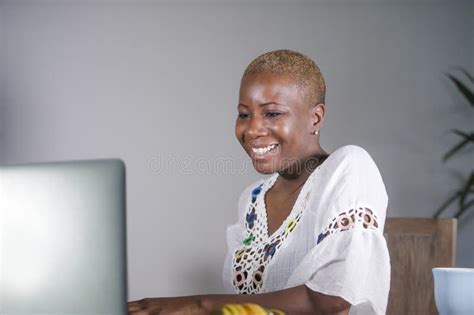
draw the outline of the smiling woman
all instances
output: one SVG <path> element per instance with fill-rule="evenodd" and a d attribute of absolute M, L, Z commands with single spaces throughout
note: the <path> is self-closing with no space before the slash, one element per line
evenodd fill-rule
<path fill-rule="evenodd" d="M 205 314 L 227 303 L 255 303 L 270 308 L 277 308 L 291 314 L 385 314 L 390 280 L 390 267 L 387 246 L 382 233 L 388 199 L 383 181 L 375 163 L 364 149 L 352 145 L 344 146 L 329 154 L 321 147 L 319 139 L 325 116 L 325 83 L 319 69 L 311 59 L 300 53 L 287 50 L 279 50 L 263 54 L 250 63 L 244 73 L 241 82 L 235 133 L 238 140 L 251 159 L 257 172 L 272 175 L 248 186 L 242 193 L 238 203 L 239 221 L 227 229 L 228 250 L 223 271 L 223 280 L 228 294 L 165 298 L 150 298 L 128 304 L 130 314 Z"/>
<path fill-rule="evenodd" d="M 263 72 L 254 74 L 248 74 L 243 77 L 240 90 L 240 99 L 238 107 L 239 114 L 236 123 L 236 136 L 242 146 L 252 159 L 254 166 L 259 173 L 270 174 L 277 171 L 295 173 L 299 169 L 297 176 L 301 175 L 302 163 L 309 159 L 312 161 L 328 154 L 322 150 L 314 136 L 322 126 L 325 111 L 324 104 L 317 99 L 304 96 L 304 91 L 310 88 L 297 81 L 293 76 L 275 74 L 271 72 Z"/>

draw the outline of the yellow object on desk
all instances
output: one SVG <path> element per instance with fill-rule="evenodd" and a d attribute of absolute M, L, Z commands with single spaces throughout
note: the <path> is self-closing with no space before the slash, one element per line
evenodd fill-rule
<path fill-rule="evenodd" d="M 267 309 L 257 304 L 251 303 L 247 303 L 243 304 L 227 304 L 223 306 L 219 309 L 211 312 L 210 315 L 285 315 L 285 312 L 275 309 Z"/>

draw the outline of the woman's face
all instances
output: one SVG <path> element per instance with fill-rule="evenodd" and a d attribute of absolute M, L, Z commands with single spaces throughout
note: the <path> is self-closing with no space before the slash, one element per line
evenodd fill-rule
<path fill-rule="evenodd" d="M 268 174 L 276 172 L 281 172 L 291 167 L 301 166 L 303 162 L 312 156 L 319 146 L 317 137 L 311 134 L 314 130 L 319 129 L 322 118 L 316 114 L 315 107 L 304 102 L 303 92 L 299 86 L 290 79 L 284 76 L 265 73 L 244 77 L 241 83 L 238 108 L 238 116 L 236 121 L 235 132 L 237 138 L 244 149 L 251 158 L 255 168 L 259 173 Z"/>

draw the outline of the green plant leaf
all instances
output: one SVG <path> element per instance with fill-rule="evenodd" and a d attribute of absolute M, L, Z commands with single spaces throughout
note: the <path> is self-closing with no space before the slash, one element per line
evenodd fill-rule
<path fill-rule="evenodd" d="M 474 171 L 471 171 L 470 176 L 464 181 L 463 185 L 446 200 L 437 210 L 433 216 L 434 218 L 438 218 L 451 204 L 457 201 L 459 207 L 454 216 L 456 218 L 458 218 L 471 208 L 474 207 L 474 199 L 469 197 L 474 196 Z M 474 107 L 474 94 L 472 90 L 472 85 L 474 82 L 474 78 L 468 71 L 461 67 L 456 67 L 456 69 L 462 73 L 461 79 L 451 74 L 445 74 L 451 80 L 458 90 L 468 102 L 473 109 Z M 452 132 L 462 138 L 449 150 L 443 155 L 443 161 L 445 162 L 463 148 L 471 143 L 474 143 L 474 132 L 470 131 L 466 132 L 458 129 L 453 129 Z M 468 80 L 466 83 L 466 77 Z"/>
<path fill-rule="evenodd" d="M 448 206 L 458 199 L 459 199 L 459 208 L 458 212 L 456 212 L 455 216 L 459 216 L 465 211 L 472 206 L 472 200 L 465 204 L 465 201 L 469 195 L 474 193 L 474 171 L 471 171 L 470 176 L 466 180 L 465 184 L 462 185 L 460 189 L 447 199 L 435 213 L 432 217 L 437 218 L 444 212 Z"/>
<path fill-rule="evenodd" d="M 446 74 L 453 82 L 456 86 L 458 89 L 464 96 L 468 101 L 470 103 L 471 107 L 474 107 L 474 95 L 472 91 L 462 82 L 452 75 L 448 74 Z"/>
<path fill-rule="evenodd" d="M 470 208 L 473 206 L 474 206 L 474 200 L 472 200 L 466 204 L 458 210 L 458 211 L 455 215 L 454 217 L 458 219 L 459 219 L 460 216 Z"/>
<path fill-rule="evenodd" d="M 459 201 L 459 207 L 462 208 L 466 205 L 465 204 L 466 199 L 470 193 L 471 187 L 473 187 L 474 185 L 474 175 L 472 171 L 470 177 L 466 180 L 466 184 L 464 186 L 459 192 L 460 192 Z"/>
<path fill-rule="evenodd" d="M 470 73 L 468 71 L 461 67 L 456 67 L 456 69 L 457 69 L 463 73 L 470 81 L 472 83 L 474 83 L 474 77 L 470 75 Z"/>
<path fill-rule="evenodd" d="M 474 133 L 470 133 L 470 134 L 466 132 L 462 131 L 458 129 L 452 129 L 451 131 L 456 134 L 464 138 L 474 142 Z"/>
<path fill-rule="evenodd" d="M 467 197 L 468 195 L 469 197 L 472 184 L 472 180 L 468 180 L 466 183 L 466 185 L 458 192 L 460 192 L 459 199 L 459 208 L 465 207 L 464 206 Z"/>
<path fill-rule="evenodd" d="M 469 136 L 451 148 L 443 157 L 443 162 L 445 162 L 457 152 L 470 142 L 472 142 L 472 141 Z"/>
<path fill-rule="evenodd" d="M 447 199 L 438 209 L 433 216 L 434 218 L 438 218 L 444 211 L 447 207 L 457 199 L 459 198 L 460 194 L 459 190 L 458 192 L 457 190 L 456 193 Z"/>

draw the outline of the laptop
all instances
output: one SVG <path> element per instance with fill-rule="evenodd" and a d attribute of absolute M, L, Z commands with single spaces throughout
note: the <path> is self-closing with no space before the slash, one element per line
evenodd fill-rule
<path fill-rule="evenodd" d="M 0 314 L 5 315 L 57 315 L 93 315 L 108 314 L 112 315 L 127 314 L 126 253 L 125 172 L 124 162 L 118 160 L 90 160 L 84 161 L 56 162 L 0 167 Z"/>

